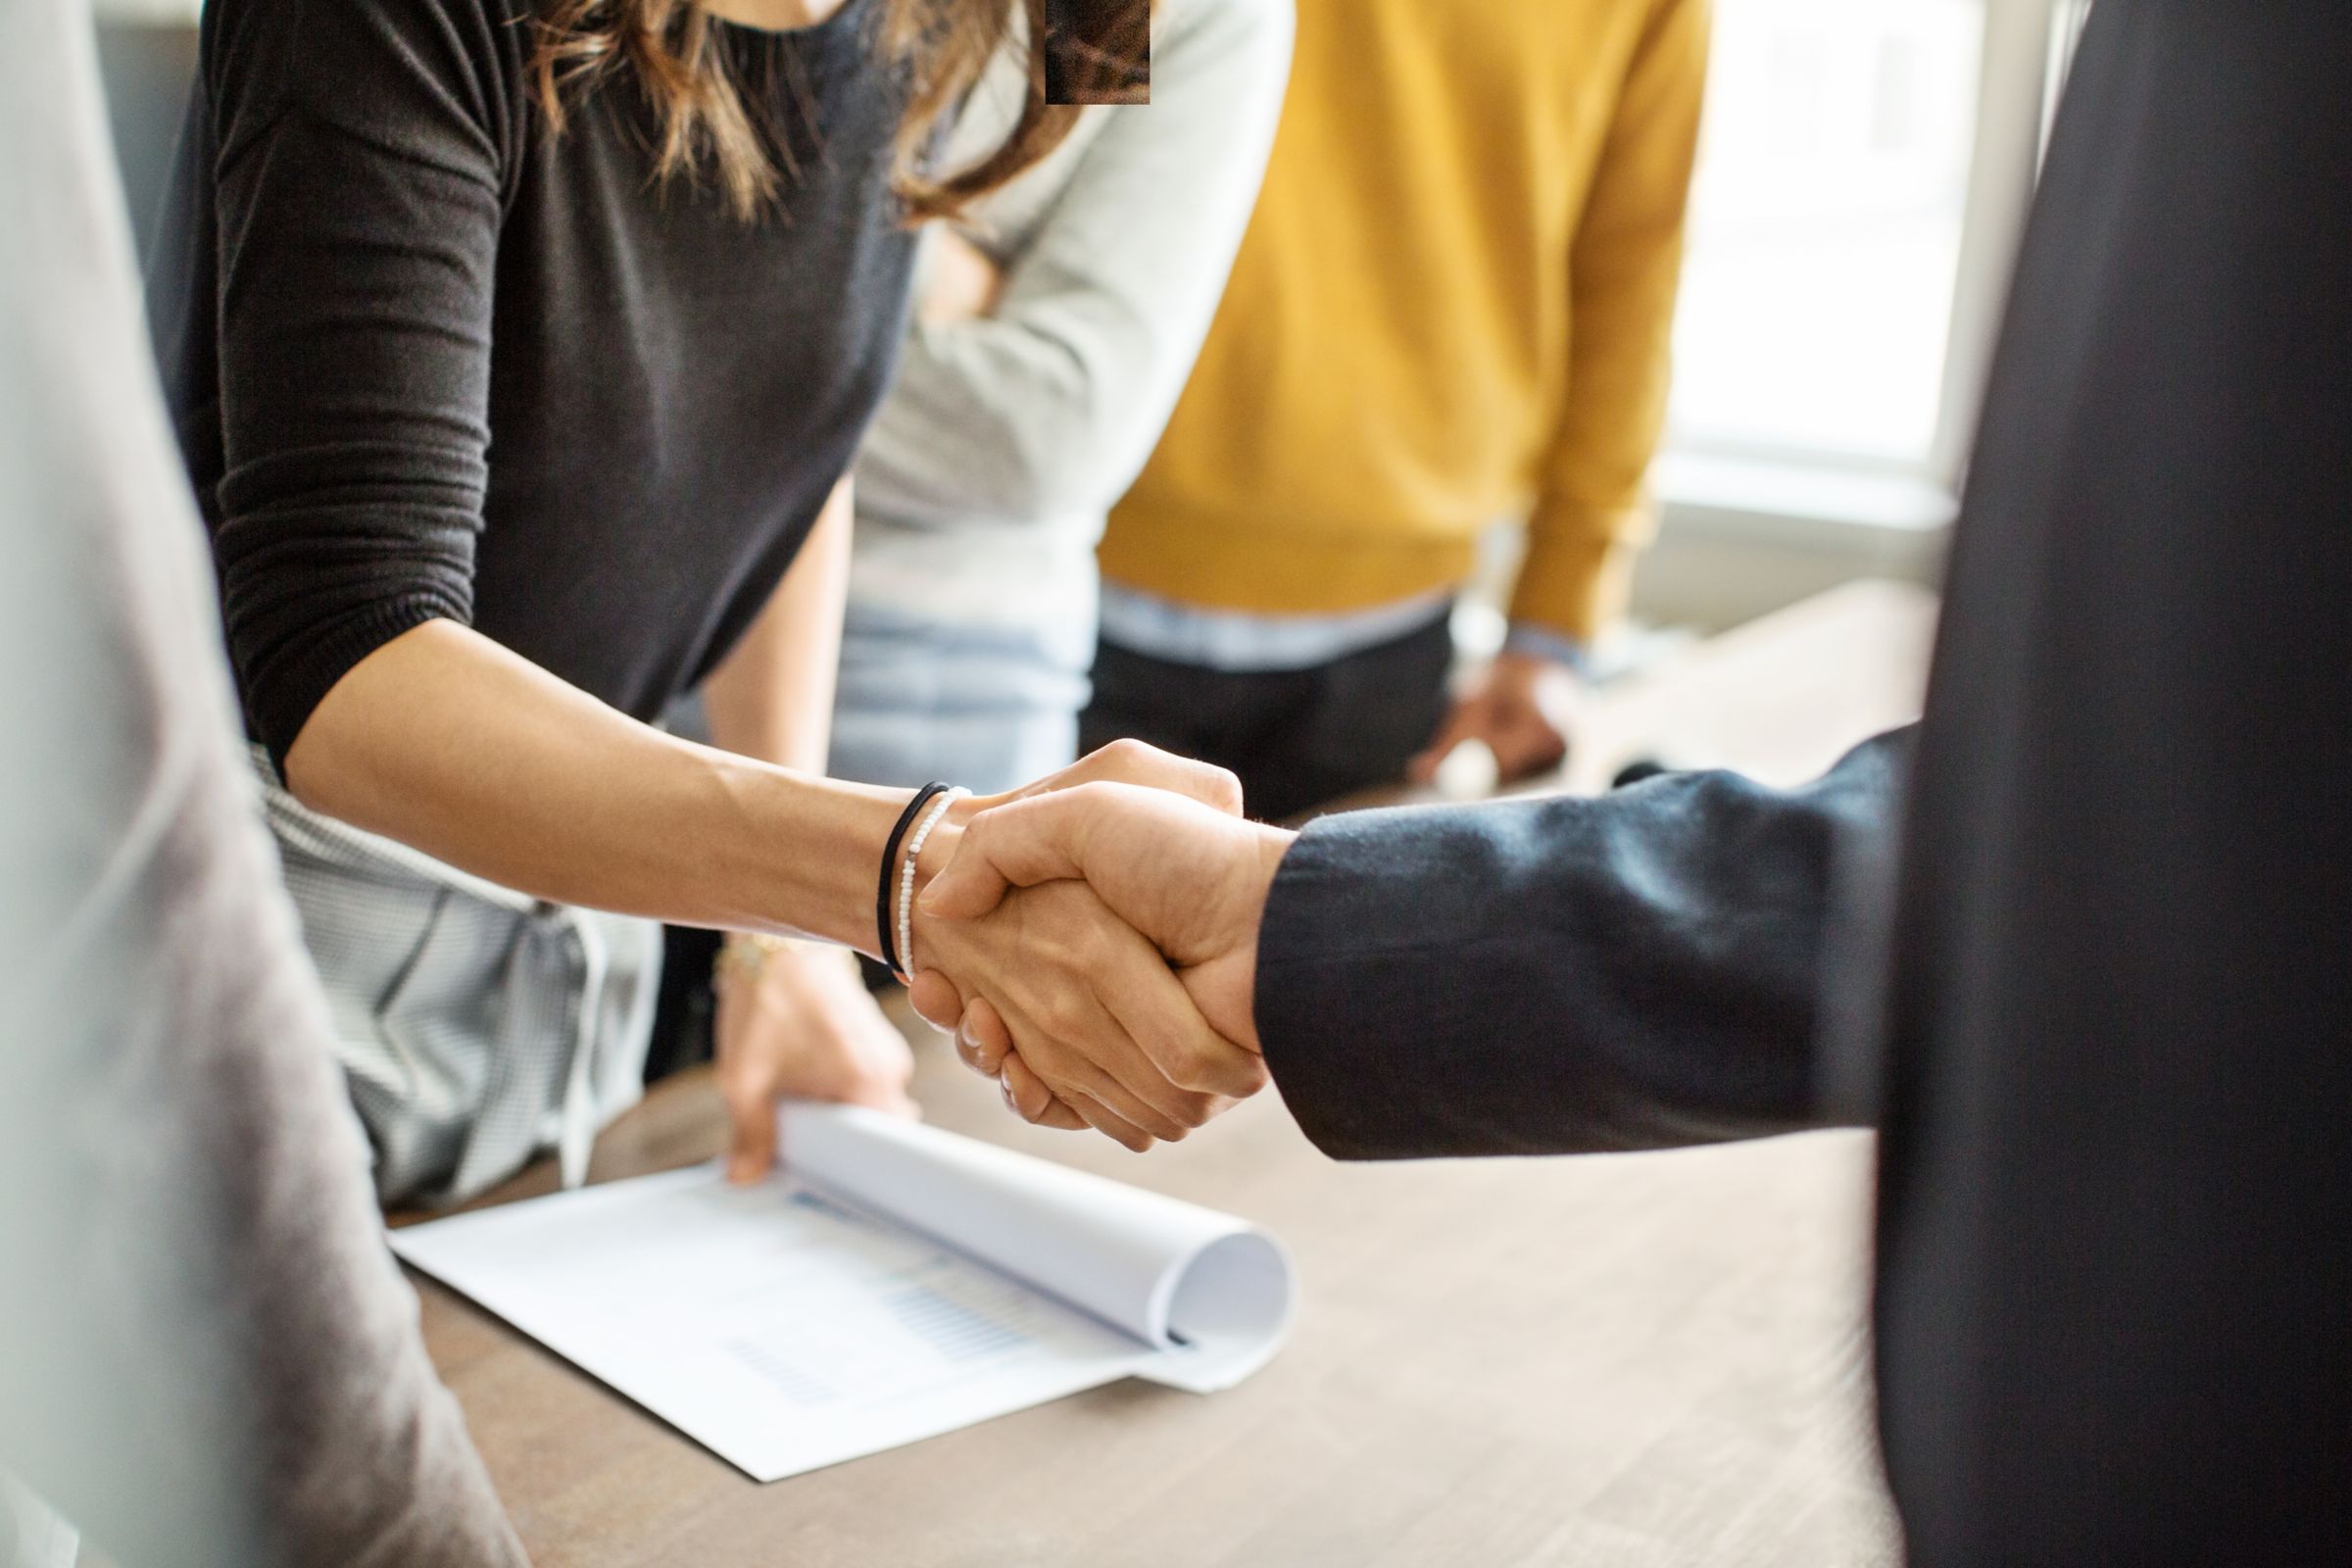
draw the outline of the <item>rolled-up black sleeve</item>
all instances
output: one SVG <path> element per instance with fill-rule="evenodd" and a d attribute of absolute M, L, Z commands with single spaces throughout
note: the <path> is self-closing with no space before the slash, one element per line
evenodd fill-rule
<path fill-rule="evenodd" d="M 1301 1127 L 1329 1154 L 1357 1158 L 1636 1150 L 1796 1130 L 1822 1119 L 1815 1040 L 1836 857 L 1847 833 L 1880 834 L 1894 809 L 1907 730 L 1861 745 L 1815 784 L 1784 793 L 1723 771 L 1669 775 L 1605 796 L 1335 814 L 1311 824 L 1286 855 L 1266 907 L 1259 945 L 1255 1012 L 1268 1067 Z"/>
<path fill-rule="evenodd" d="M 209 17 L 205 75 L 218 244 L 212 321 L 217 340 L 221 479 L 210 502 L 227 634 L 251 724 L 280 761 L 326 691 L 378 646 L 429 618 L 471 619 L 474 547 L 486 489 L 492 308 L 501 217 L 520 123 L 501 55 L 519 46 L 500 8 L 474 3 L 355 4 L 345 0 L 217 0 Z"/>

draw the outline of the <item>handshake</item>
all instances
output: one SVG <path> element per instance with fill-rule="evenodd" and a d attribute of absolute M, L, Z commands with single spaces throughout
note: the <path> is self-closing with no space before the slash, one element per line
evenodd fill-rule
<path fill-rule="evenodd" d="M 1239 784 L 1227 771 L 1122 741 L 1029 788 L 950 816 L 923 847 L 912 925 L 913 1007 L 934 1027 L 953 1034 L 963 1062 L 1000 1083 L 1008 1105 L 1030 1122 L 1072 1130 L 1092 1128 L 1138 1152 L 1188 1132 L 1267 1083 L 1252 1016 L 1259 921 L 1276 869 L 1294 834 L 1244 819 Z"/>

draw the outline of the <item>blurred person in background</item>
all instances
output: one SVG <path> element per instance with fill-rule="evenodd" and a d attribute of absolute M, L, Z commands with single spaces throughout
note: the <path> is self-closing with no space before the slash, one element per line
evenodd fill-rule
<path fill-rule="evenodd" d="M 1111 516 L 1102 543 L 1102 645 L 1080 745 L 1130 735 L 1234 769 L 1255 815 L 1280 818 L 1358 788 L 1430 772 L 1457 742 L 1485 741 L 1507 778 L 1554 764 L 1564 756 L 1583 651 L 1622 609 L 1633 557 L 1649 527 L 1642 483 L 1664 416 L 1671 325 L 1708 45 L 1708 0 L 1300 0 L 1291 93 L 1257 208 L 1206 345 L 1156 452 Z M 1488 525 L 1514 514 L 1528 521 L 1506 646 L 1473 687 L 1449 704 L 1450 612 Z"/>
<path fill-rule="evenodd" d="M 1088 109 L 1067 141 L 1035 170 L 926 235 L 915 312 L 894 381 L 860 451 L 856 471 L 857 521 L 830 756 L 835 776 L 894 786 L 951 777 L 980 790 L 1007 788 L 1070 761 L 1095 647 L 1097 545 L 1109 505 L 1134 477 L 1172 408 L 1210 320 L 1257 191 L 1282 100 L 1293 30 L 1290 0 L 1161 0 L 1152 43 L 1151 104 Z M 997 139 L 1022 99 L 1022 62 L 1008 57 L 982 83 L 947 150 L 952 166 Z"/>
<path fill-rule="evenodd" d="M 384 1247 L 368 1185 L 367 1149 L 333 1067 L 327 1007 L 299 938 L 237 734 L 208 560 L 141 331 L 128 232 L 105 136 L 85 0 L 0 0 L 11 45 L 0 59 L 0 1565 L 71 1568 L 80 1535 L 122 1568 L 516 1568 L 524 1557 L 417 1333 L 416 1300 Z"/>
<path fill-rule="evenodd" d="M 1290 1115 L 1341 1159 L 1615 1152 L 1857 1124 L 1875 1127 L 1874 1417 L 1910 1568 L 2298 1568 L 2352 1561 L 2352 529 L 2346 526 L 2345 418 L 2352 404 L 2352 13 L 2338 0 L 2104 0 L 2092 9 L 2048 144 L 1971 457 L 1923 717 L 1791 791 L 1718 772 L 1681 773 L 1601 795 L 1328 814 L 1296 835 L 1111 787 L 1058 793 L 982 815 L 927 897 L 943 912 L 977 912 L 1004 883 L 1081 875 L 1168 953 L 1210 1016 L 1261 1051 Z M 975 1003 L 961 1021 L 962 1054 L 1033 1117 L 1063 1127 L 1053 1072 L 1028 1073 Z M 922 975 L 918 1004 L 953 1027 L 960 999 Z"/>
<path fill-rule="evenodd" d="M 847 471 L 904 334 L 916 219 L 946 216 L 1057 146 L 1079 112 L 1045 102 L 1031 46 L 1028 93 L 954 170 L 929 158 L 935 134 L 1010 36 L 1012 0 L 213 0 L 155 272 L 155 318 L 174 418 L 212 536 L 230 652 L 286 874 L 334 1008 L 340 1058 L 372 1142 L 385 1201 L 430 1201 L 477 1194 L 552 1143 L 577 1181 L 596 1128 L 636 1098 L 655 1033 L 662 921 L 732 931 L 718 1014 L 718 1076 L 736 1122 L 733 1174 L 752 1180 L 772 1161 L 775 1100 L 788 1093 L 905 1109 L 909 1054 L 840 955 L 785 937 L 878 948 L 876 870 L 909 792 L 823 781 L 852 519 Z M 1179 1135 L 1181 1106 L 1123 1101 L 1104 1112 L 1130 1139 Z M 651 721 L 699 686 L 716 750 L 663 734 Z M 1050 990 L 1052 962 L 1009 963 L 1010 931 L 989 960 L 1003 988 Z"/>
<path fill-rule="evenodd" d="M 1149 23 L 1150 103 L 1091 106 L 1040 166 L 924 233 L 916 264 L 915 305 L 890 390 L 869 428 L 855 470 L 856 524 L 827 770 L 835 778 L 907 788 L 945 778 L 981 791 L 1008 790 L 1072 761 L 1096 636 L 1096 547 L 1109 504 L 1132 479 L 1163 424 L 1207 326 L 1258 187 L 1288 74 L 1291 0 L 1124 0 L 1090 19 L 1106 38 Z M 732 983 L 719 933 L 674 928 L 667 934 L 662 1007 L 683 1025 L 659 1032 L 660 1068 L 703 1057 L 759 997 Z M 962 167 L 1002 142 L 1021 112 L 1030 86 L 1027 53 L 1006 49 L 971 93 L 943 151 L 946 167 Z M 898 1038 L 877 1007 L 835 996 L 821 1015 L 792 1019 L 785 1028 L 852 1030 L 887 1055 Z M 670 715 L 680 734 L 707 731 L 705 705 L 690 696 Z"/>

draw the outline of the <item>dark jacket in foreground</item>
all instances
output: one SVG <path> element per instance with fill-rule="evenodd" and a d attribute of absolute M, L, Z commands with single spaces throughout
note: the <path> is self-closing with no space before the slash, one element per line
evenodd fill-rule
<path fill-rule="evenodd" d="M 1927 714 L 1916 739 L 1873 742 L 1809 790 L 1778 795 L 1723 774 L 1665 779 L 1603 799 L 1329 817 L 1299 840 L 1276 883 L 1259 954 L 1258 1017 L 1273 1074 L 1308 1134 L 1340 1156 L 1626 1149 L 1870 1119 L 1882 1129 L 1877 1321 L 1883 1444 L 1915 1568 L 2352 1561 L 2352 1329 L 2344 1297 L 2352 1193 L 2352 518 L 2347 518 L 2352 168 L 2352 14 L 2337 1 L 2105 0 L 2093 14 L 2049 153 L 1999 352 L 1956 547 Z M 1913 746 L 1907 807 L 1897 809 L 1900 754 Z"/>

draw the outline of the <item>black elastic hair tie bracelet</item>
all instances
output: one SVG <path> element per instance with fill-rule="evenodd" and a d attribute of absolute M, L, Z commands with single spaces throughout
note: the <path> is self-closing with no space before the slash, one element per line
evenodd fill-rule
<path fill-rule="evenodd" d="M 946 782 L 934 781 L 923 786 L 912 796 L 888 836 L 881 859 L 876 906 L 876 920 L 881 959 L 891 973 L 902 980 L 906 979 L 896 946 L 893 915 L 894 872 L 900 849 L 912 826 L 930 802 L 951 788 Z"/>

